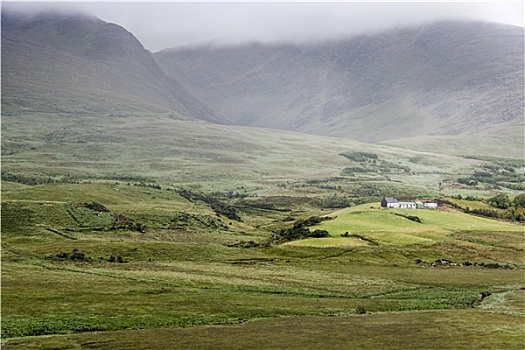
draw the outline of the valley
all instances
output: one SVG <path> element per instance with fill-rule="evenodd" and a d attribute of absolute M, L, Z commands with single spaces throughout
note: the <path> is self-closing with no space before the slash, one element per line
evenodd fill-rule
<path fill-rule="evenodd" d="M 310 46 L 256 44 L 236 47 L 171 50 L 151 53 L 127 30 L 92 17 L 72 16 L 11 17 L 2 12 L 2 160 L 1 183 L 2 349 L 349 349 L 523 349 L 525 311 L 524 258 L 525 162 L 523 155 L 523 80 L 523 34 L 514 27 L 475 23 L 443 23 Z M 437 209 L 386 209 L 379 204 L 384 197 L 437 203 Z M 400 68 L 409 55 L 415 57 L 409 69 Z"/>
<path fill-rule="evenodd" d="M 353 206 L 344 210 L 323 209 L 310 197 L 263 197 L 229 198 L 223 193 L 210 194 L 214 201 L 173 188 L 99 180 L 94 183 L 25 185 L 2 181 L 2 336 L 5 348 L 84 347 L 96 342 L 105 348 L 118 349 L 145 332 L 153 334 L 150 340 L 141 343 L 143 347 L 182 348 L 196 344 L 207 348 L 206 340 L 218 326 L 225 333 L 213 341 L 227 349 L 243 337 L 242 348 L 257 348 L 260 341 L 278 328 L 280 320 L 286 320 L 286 330 L 301 327 L 304 340 L 315 336 L 309 330 L 315 322 L 328 323 L 343 341 L 346 327 L 350 333 L 361 332 L 356 342 L 374 347 L 378 344 L 373 337 L 386 331 L 377 328 L 395 321 L 402 332 L 419 332 L 444 317 L 455 324 L 455 332 L 437 339 L 445 346 L 458 334 L 475 336 L 470 327 L 476 324 L 484 333 L 483 346 L 496 349 L 504 342 L 511 348 L 520 348 L 523 316 L 523 225 L 487 219 L 447 210 L 401 210 L 422 218 L 423 224 L 412 222 L 374 203 Z M 273 241 L 272 233 L 317 214 L 337 217 L 308 229 L 328 229 L 332 238 L 310 238 L 281 243 Z M 220 203 L 238 216 L 231 216 L 208 203 Z M 418 348 L 431 333 L 424 336 L 415 337 L 413 348 Z M 497 329 L 502 322 L 509 328 L 504 337 Z M 405 317 L 418 320 L 418 324 L 406 325 Z M 341 343 L 335 342 L 330 348 L 345 348 Z M 446 264 L 435 266 L 431 262 L 444 260 Z M 301 341 L 289 348 L 304 348 Z M 184 335 L 187 341 L 179 343 L 177 339 Z M 402 340 L 394 335 L 393 345 Z"/>

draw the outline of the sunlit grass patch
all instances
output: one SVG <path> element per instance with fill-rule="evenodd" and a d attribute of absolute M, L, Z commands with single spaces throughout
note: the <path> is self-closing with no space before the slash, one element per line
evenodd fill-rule
<path fill-rule="evenodd" d="M 367 246 L 368 243 L 358 238 L 350 237 L 343 237 L 345 238 L 337 237 L 328 237 L 324 238 L 308 238 L 300 240 L 293 241 L 282 244 L 288 246 L 294 246 L 317 247 L 323 248 L 344 247 L 350 247 Z"/>
<path fill-rule="evenodd" d="M 402 245 L 419 244 L 433 244 L 435 241 L 429 238 L 419 237 L 416 235 L 416 231 L 408 228 L 406 233 L 398 232 L 400 233 L 388 232 L 381 232 L 368 234 L 369 237 L 382 244 Z"/>
<path fill-rule="evenodd" d="M 347 232 L 364 236 L 380 243 L 401 245 L 416 244 L 431 244 L 442 241 L 451 241 L 450 234 L 458 231 L 467 232 L 485 232 L 490 231 L 513 232 L 523 232 L 523 226 L 511 223 L 472 216 L 467 214 L 434 210 L 373 209 L 362 205 L 357 207 L 338 211 L 329 215 L 334 219 L 325 221 L 311 228 L 326 230 L 335 237 Z M 407 216 L 417 216 L 421 222 L 416 222 L 408 219 Z"/>

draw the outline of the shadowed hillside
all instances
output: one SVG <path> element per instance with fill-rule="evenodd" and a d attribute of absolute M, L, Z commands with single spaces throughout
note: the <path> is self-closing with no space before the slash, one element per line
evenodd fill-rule
<path fill-rule="evenodd" d="M 133 35 L 120 26 L 104 22 L 96 18 L 82 15 L 63 15 L 55 13 L 47 13 L 34 16 L 27 16 L 3 11 L 2 16 L 2 102 L 4 106 L 21 107 L 28 111 L 74 113 L 106 113 L 123 114 L 143 111 L 168 113 L 173 117 L 192 117 L 213 119 L 212 112 L 188 94 L 184 87 L 174 79 L 168 77 L 159 69 L 152 56 Z"/>
<path fill-rule="evenodd" d="M 397 30 L 379 34 L 358 36 L 347 40 L 308 45 L 266 45 L 256 44 L 234 47 L 208 47 L 165 50 L 155 54 L 155 58 L 168 73 L 180 79 L 197 98 L 205 99 L 216 113 L 232 124 L 272 127 L 317 134 L 344 137 L 370 142 L 433 135 L 459 135 L 484 133 L 494 126 L 521 125 L 523 116 L 523 28 L 476 22 L 445 22 L 427 26 Z"/>

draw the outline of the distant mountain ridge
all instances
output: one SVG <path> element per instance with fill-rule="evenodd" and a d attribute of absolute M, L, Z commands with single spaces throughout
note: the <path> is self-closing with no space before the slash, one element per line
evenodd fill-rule
<path fill-rule="evenodd" d="M 107 23 L 97 18 L 84 15 L 65 15 L 52 12 L 33 16 L 8 13 L 2 13 L 2 104 L 10 106 L 21 106 L 29 110 L 53 112 L 74 113 L 110 112 L 115 113 L 146 112 L 169 113 L 176 117 L 213 119 L 213 112 L 202 103 L 191 96 L 182 85 L 173 78 L 167 76 L 158 66 L 152 56 L 133 35 L 118 25 Z"/>
<path fill-rule="evenodd" d="M 454 144 L 456 150 L 472 146 L 468 143 L 474 139 L 477 145 L 483 144 L 485 154 L 494 154 L 490 147 L 523 149 L 524 78 L 524 28 L 479 22 L 443 22 L 417 27 L 396 29 L 377 34 L 362 35 L 342 40 L 308 44 L 250 44 L 227 47 L 202 47 L 165 50 L 152 54 L 126 29 L 91 16 L 51 13 L 29 16 L 2 11 L 2 114 L 14 109 L 38 112 L 124 116 L 132 114 L 159 113 L 170 118 L 202 120 L 213 123 L 281 129 L 433 151 L 446 151 L 448 141 Z"/>
<path fill-rule="evenodd" d="M 308 45 L 281 44 L 277 45 L 255 44 L 233 47 L 208 47 L 164 50 L 154 54 L 155 58 L 167 73 L 179 79 L 197 98 L 206 99 L 207 104 L 228 123 L 252 126 L 260 126 L 350 138 L 368 142 L 375 142 L 428 135 L 452 135 L 481 132 L 496 125 L 523 123 L 523 63 L 524 57 L 523 28 L 479 22 L 443 22 L 425 26 L 392 30 L 379 34 L 358 36 L 344 40 Z"/>

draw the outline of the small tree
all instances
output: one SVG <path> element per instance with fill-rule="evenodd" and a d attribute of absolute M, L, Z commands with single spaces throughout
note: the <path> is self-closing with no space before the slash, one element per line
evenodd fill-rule
<path fill-rule="evenodd" d="M 505 209 L 509 208 L 512 204 L 507 194 L 502 193 L 488 199 L 488 203 L 492 206 L 501 209 Z"/>
<path fill-rule="evenodd" d="M 514 198 L 513 203 L 516 208 L 521 207 L 521 208 L 525 208 L 525 193 L 521 193 L 523 194 L 518 195 Z"/>

